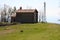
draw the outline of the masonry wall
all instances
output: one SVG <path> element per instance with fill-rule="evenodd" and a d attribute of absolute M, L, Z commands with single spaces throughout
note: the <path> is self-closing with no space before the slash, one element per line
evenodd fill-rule
<path fill-rule="evenodd" d="M 35 14 L 34 16 L 34 13 L 17 13 L 16 16 L 16 22 L 25 23 L 32 23 L 37 22 L 37 15 Z M 35 15 L 36 15 L 36 16 L 35 17 Z"/>

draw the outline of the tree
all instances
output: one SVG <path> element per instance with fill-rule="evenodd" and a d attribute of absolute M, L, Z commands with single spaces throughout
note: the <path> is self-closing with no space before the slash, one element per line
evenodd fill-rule
<path fill-rule="evenodd" d="M 16 7 L 14 7 L 14 12 L 16 12 Z"/>
<path fill-rule="evenodd" d="M 7 9 L 7 8 L 5 4 L 4 3 L 3 15 L 3 22 L 6 22 L 6 18 L 7 12 L 6 13 Z"/>
<path fill-rule="evenodd" d="M 4 22 L 3 17 L 3 11 L 1 11 L 1 22 Z"/>
<path fill-rule="evenodd" d="M 12 11 L 10 7 L 8 10 L 8 23 L 11 23 L 11 17 Z"/>
<path fill-rule="evenodd" d="M 5 4 L 4 5 L 4 6 L 1 12 L 1 20 L 2 22 L 6 22 L 11 23 L 11 15 L 16 14 L 16 8 L 15 6 L 13 10 L 10 6 L 9 6 Z"/>
<path fill-rule="evenodd" d="M 15 9 L 9 8 L 8 11 L 8 23 L 11 23 L 11 17 L 13 14 L 13 17 L 15 13 L 16 15 L 16 7 L 13 8 Z"/>

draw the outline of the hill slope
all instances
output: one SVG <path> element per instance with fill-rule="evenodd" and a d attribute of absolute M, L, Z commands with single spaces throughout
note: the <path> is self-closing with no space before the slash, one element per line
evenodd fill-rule
<path fill-rule="evenodd" d="M 45 23 L 41 24 L 43 23 L 38 23 L 36 24 L 19 24 L 10 26 L 0 27 L 0 40 L 60 40 L 60 25 L 56 24 Z"/>

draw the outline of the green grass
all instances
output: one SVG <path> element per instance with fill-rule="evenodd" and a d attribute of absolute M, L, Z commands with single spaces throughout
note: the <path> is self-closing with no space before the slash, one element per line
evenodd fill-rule
<path fill-rule="evenodd" d="M 60 40 L 60 25 L 56 24 L 46 23 L 37 23 L 35 24 L 20 24 L 9 26 L 0 27 L 0 40 Z M 15 30 L 12 32 L 8 33 L 7 31 L 9 31 L 10 30 Z M 9 29 L 6 29 L 7 27 Z M 23 30 L 23 32 L 20 31 Z M 7 33 L 3 33 L 4 32 L 5 32 Z M 8 30 L 6 31 L 4 30 Z"/>

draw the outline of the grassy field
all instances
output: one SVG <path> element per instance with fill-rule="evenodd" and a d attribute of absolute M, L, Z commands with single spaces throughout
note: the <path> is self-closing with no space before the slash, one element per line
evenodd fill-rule
<path fill-rule="evenodd" d="M 45 23 L 41 24 L 43 23 L 37 23 L 35 24 L 20 24 L 8 26 L 6 26 L 2 27 L 4 26 L 0 27 L 0 40 L 60 40 L 60 25 L 56 24 Z"/>

